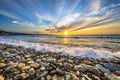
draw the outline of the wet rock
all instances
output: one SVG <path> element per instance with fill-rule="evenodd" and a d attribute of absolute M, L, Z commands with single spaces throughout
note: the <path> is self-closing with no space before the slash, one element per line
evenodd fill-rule
<path fill-rule="evenodd" d="M 120 65 L 110 63 L 106 63 L 104 64 L 105 68 L 107 68 L 112 71 L 120 71 Z"/>
<path fill-rule="evenodd" d="M 101 78 L 103 77 L 103 74 L 101 73 L 96 69 L 91 69 L 90 72 Z"/>
<path fill-rule="evenodd" d="M 0 80 L 4 80 L 4 78 L 1 74 L 0 76 Z"/>
<path fill-rule="evenodd" d="M 29 77 L 29 74 L 25 73 L 21 73 L 20 76 L 22 79 L 25 79 Z"/>
<path fill-rule="evenodd" d="M 109 73 L 110 74 L 111 73 L 110 70 L 105 68 L 99 64 L 95 66 L 101 71 L 105 73 Z"/>
<path fill-rule="evenodd" d="M 50 58 L 46 60 L 47 62 L 56 64 L 56 59 L 54 58 Z"/>
<path fill-rule="evenodd" d="M 99 77 L 93 74 L 91 75 L 93 80 L 101 80 Z"/>
<path fill-rule="evenodd" d="M 17 67 L 20 69 L 21 69 L 26 66 L 25 63 L 18 63 Z"/>
<path fill-rule="evenodd" d="M 105 73 L 104 75 L 111 80 L 120 80 L 120 76 L 114 75 L 116 74 L 111 74 Z"/>
<path fill-rule="evenodd" d="M 30 75 L 34 75 L 35 73 L 35 72 L 34 68 L 30 68 L 28 72 Z"/>
<path fill-rule="evenodd" d="M 91 66 L 85 64 L 82 64 L 74 66 L 74 70 L 79 71 L 77 70 L 84 72 L 90 69 Z"/>
<path fill-rule="evenodd" d="M 6 64 L 4 63 L 0 63 L 0 68 L 2 68 L 6 66 Z"/>
<path fill-rule="evenodd" d="M 92 79 L 88 77 L 88 75 L 83 74 L 84 77 L 88 80 L 92 80 Z"/>

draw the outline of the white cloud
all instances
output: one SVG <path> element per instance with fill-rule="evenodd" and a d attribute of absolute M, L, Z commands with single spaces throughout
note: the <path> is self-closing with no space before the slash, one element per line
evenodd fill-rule
<path fill-rule="evenodd" d="M 68 26 L 76 21 L 76 20 L 80 15 L 80 13 L 76 13 L 76 14 L 66 16 L 61 19 L 56 25 L 58 27 Z"/>
<path fill-rule="evenodd" d="M 51 15 L 48 14 L 46 15 L 47 14 L 41 15 L 37 13 L 35 14 L 37 18 L 39 23 L 43 22 L 42 21 L 42 20 L 46 20 L 54 23 L 56 21 L 58 20 L 56 18 L 51 16 Z"/>
<path fill-rule="evenodd" d="M 93 0 L 92 4 L 91 5 L 91 9 L 90 7 L 91 13 L 90 11 L 89 15 L 95 15 L 100 13 L 101 4 L 101 0 Z"/>
<path fill-rule="evenodd" d="M 58 15 L 62 15 L 61 14 L 63 11 L 64 7 L 66 4 L 65 0 L 58 0 L 58 4 L 56 6 L 56 10 Z"/>
<path fill-rule="evenodd" d="M 13 25 L 14 24 L 25 26 L 31 27 L 35 27 L 36 26 L 32 23 L 20 21 L 12 21 Z"/>

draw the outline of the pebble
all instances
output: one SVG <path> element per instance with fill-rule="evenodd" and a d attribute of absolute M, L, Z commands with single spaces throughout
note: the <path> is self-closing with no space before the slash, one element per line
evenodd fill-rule
<path fill-rule="evenodd" d="M 4 63 L 0 63 L 0 68 L 2 68 L 6 66 L 6 64 Z"/>
<path fill-rule="evenodd" d="M 28 72 L 30 75 L 34 75 L 35 73 L 35 72 L 34 68 L 30 68 Z"/>
<path fill-rule="evenodd" d="M 20 76 L 22 79 L 25 79 L 29 77 L 29 74 L 25 73 L 21 73 Z"/>
<path fill-rule="evenodd" d="M 21 69 L 26 66 L 25 63 L 18 63 L 17 67 L 20 69 Z"/>
<path fill-rule="evenodd" d="M 4 80 L 4 78 L 1 74 L 0 76 L 0 80 Z"/>

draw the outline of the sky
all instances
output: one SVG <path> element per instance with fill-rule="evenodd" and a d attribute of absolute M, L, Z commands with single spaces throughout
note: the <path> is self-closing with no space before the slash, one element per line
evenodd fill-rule
<path fill-rule="evenodd" d="M 0 0 L 0 30 L 3 30 L 13 32 L 31 33 L 38 34 L 54 34 L 61 35 L 65 33 L 63 32 L 67 32 L 68 35 L 93 34 L 120 34 L 120 0 Z"/>

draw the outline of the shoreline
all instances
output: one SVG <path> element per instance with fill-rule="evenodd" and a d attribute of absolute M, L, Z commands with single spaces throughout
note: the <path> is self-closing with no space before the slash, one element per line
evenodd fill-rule
<path fill-rule="evenodd" d="M 11 45 L 1 44 L 0 45 L 0 80 L 21 80 L 19 79 L 26 80 L 39 80 L 37 79 L 44 80 L 120 80 L 120 58 L 114 58 L 108 61 L 109 60 L 104 59 L 104 58 L 100 60 L 86 57 L 75 57 L 67 55 L 62 55 L 61 53 L 57 53 L 49 52 L 43 53 L 39 51 L 36 51 L 33 49 L 28 48 L 26 49 L 22 47 L 16 47 Z"/>

